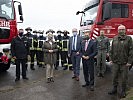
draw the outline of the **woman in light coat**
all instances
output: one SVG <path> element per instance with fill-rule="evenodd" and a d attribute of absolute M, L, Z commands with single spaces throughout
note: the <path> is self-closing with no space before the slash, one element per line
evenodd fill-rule
<path fill-rule="evenodd" d="M 54 64 L 56 64 L 57 57 L 56 53 L 58 50 L 57 45 L 53 40 L 53 35 L 50 31 L 47 36 L 48 36 L 48 40 L 44 42 L 43 49 L 45 57 L 44 55 L 44 61 L 46 65 L 46 75 L 47 83 L 54 82 L 53 75 L 54 68 Z"/>

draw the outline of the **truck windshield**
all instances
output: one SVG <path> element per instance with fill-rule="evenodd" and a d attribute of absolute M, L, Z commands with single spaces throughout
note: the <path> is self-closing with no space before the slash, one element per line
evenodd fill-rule
<path fill-rule="evenodd" d="M 0 0 L 0 18 L 7 19 L 14 19 L 14 13 L 12 0 Z"/>
<path fill-rule="evenodd" d="M 96 6 L 94 7 L 89 9 L 84 12 L 86 13 L 82 15 L 82 23 L 80 23 L 84 26 L 88 25 L 93 24 L 94 20 L 95 21 L 97 14 L 98 6 Z"/>

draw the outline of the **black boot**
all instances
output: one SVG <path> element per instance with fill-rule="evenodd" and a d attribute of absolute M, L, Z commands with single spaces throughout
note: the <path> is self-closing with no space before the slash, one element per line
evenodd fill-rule
<path fill-rule="evenodd" d="M 114 86 L 112 90 L 108 92 L 109 95 L 113 95 L 117 93 L 117 86 Z"/>
<path fill-rule="evenodd" d="M 67 70 L 68 68 L 66 66 L 62 69 L 64 70 Z"/>
<path fill-rule="evenodd" d="M 30 66 L 31 70 L 35 70 L 34 65 L 32 65 Z"/>

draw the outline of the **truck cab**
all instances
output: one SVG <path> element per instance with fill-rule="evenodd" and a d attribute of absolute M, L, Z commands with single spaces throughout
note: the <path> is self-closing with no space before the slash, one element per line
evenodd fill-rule
<path fill-rule="evenodd" d="M 127 35 L 133 35 L 133 24 L 132 26 L 133 20 L 133 0 L 90 0 L 84 7 L 83 11 L 78 11 L 77 14 L 82 13 L 80 24 L 80 35 L 83 35 L 84 30 L 87 29 L 91 30 L 91 38 L 94 39 L 98 37 L 100 35 L 99 32 L 101 29 L 105 30 L 105 36 L 106 36 L 111 39 L 115 36 L 116 36 L 118 32 L 117 31 L 118 26 L 122 24 L 126 26 L 127 32 L 126 30 Z"/>
<path fill-rule="evenodd" d="M 11 57 L 10 50 L 10 44 L 12 40 L 16 35 L 17 37 L 17 25 L 16 16 L 16 12 L 15 8 L 14 3 L 18 4 L 18 9 L 20 17 L 20 20 L 23 21 L 22 9 L 21 8 L 21 3 L 16 1 L 10 0 L 0 0 L 0 71 L 6 71 L 8 68 L 9 70 Z"/>

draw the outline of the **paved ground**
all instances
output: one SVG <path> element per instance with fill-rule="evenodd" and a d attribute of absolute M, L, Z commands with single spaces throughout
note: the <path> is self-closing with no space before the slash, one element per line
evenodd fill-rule
<path fill-rule="evenodd" d="M 82 72 L 82 68 L 81 71 L 80 81 L 78 82 L 72 79 L 71 80 L 72 72 L 70 71 L 63 71 L 61 67 L 58 71 L 55 71 L 55 82 L 50 84 L 46 83 L 45 74 L 45 68 L 38 68 L 36 65 L 36 70 L 34 71 L 28 70 L 28 74 L 29 80 L 27 81 L 21 79 L 21 81 L 16 83 L 14 81 L 15 77 L 15 66 L 11 66 L 11 68 L 5 73 L 1 73 L 0 76 L 0 100 L 119 100 L 118 96 L 111 96 L 107 94 L 111 87 L 111 72 L 106 73 L 106 74 L 105 78 L 98 78 L 96 77 L 95 87 L 95 91 L 93 92 L 88 89 L 90 88 L 84 88 L 80 85 L 84 84 Z M 129 79 L 132 81 L 129 81 L 129 85 L 130 87 L 132 86 L 133 88 L 133 81 L 131 80 L 133 75 L 133 69 L 129 74 Z"/>

